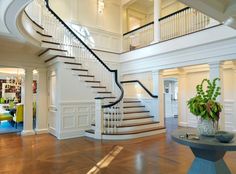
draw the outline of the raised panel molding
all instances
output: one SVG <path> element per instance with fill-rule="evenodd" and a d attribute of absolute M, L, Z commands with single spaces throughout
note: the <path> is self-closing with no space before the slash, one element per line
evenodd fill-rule
<path fill-rule="evenodd" d="M 234 105 L 235 101 L 233 100 L 225 100 L 223 106 L 224 104 L 224 108 L 225 124 L 225 129 L 228 131 L 234 131 L 234 122 L 233 124 L 234 118 Z"/>
<path fill-rule="evenodd" d="M 84 131 L 90 128 L 95 116 L 95 103 L 92 101 L 65 101 L 67 102 L 62 102 L 60 103 L 61 109 L 61 129 L 59 133 L 59 139 L 64 139 L 69 138 L 80 137 L 84 135 Z"/>

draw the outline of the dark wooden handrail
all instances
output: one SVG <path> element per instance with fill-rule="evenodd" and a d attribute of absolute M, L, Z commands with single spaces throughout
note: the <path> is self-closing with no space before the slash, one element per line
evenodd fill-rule
<path fill-rule="evenodd" d="M 154 21 L 151 22 L 146 24 L 142 26 L 130 31 L 123 34 L 123 36 L 127 35 L 134 32 L 146 27 L 150 25 L 154 24 Z"/>
<path fill-rule="evenodd" d="M 80 41 L 85 48 L 98 60 L 108 71 L 114 73 L 115 75 L 115 82 L 121 91 L 121 94 L 119 98 L 113 103 L 107 105 L 103 105 L 102 108 L 106 108 L 111 107 L 115 105 L 120 102 L 123 98 L 124 94 L 124 92 L 123 88 L 118 81 L 118 72 L 117 70 L 113 70 L 108 67 L 92 50 L 83 42 L 67 24 L 52 10 L 49 4 L 49 0 L 45 0 L 46 4 L 46 7 L 54 16 L 73 36 Z"/>
<path fill-rule="evenodd" d="M 175 12 L 163 17 L 158 20 L 161 21 L 165 19 L 175 15 L 182 12 L 187 10 L 191 8 L 190 7 L 186 7 L 184 8 L 179 10 Z"/>
<path fill-rule="evenodd" d="M 170 14 L 159 19 L 159 21 L 161 21 L 165 19 L 175 15 L 182 12 L 187 10 L 191 8 L 190 7 L 186 7 L 182 9 Z M 123 36 L 127 35 L 139 30 L 148 26 L 154 24 L 154 21 L 151 22 L 146 24 L 142 26 L 130 31 L 123 34 Z"/>
<path fill-rule="evenodd" d="M 158 96 L 151 93 L 139 80 L 131 80 L 129 81 L 121 81 L 121 84 L 130 83 L 138 83 L 149 95 L 153 98 L 158 98 Z"/>

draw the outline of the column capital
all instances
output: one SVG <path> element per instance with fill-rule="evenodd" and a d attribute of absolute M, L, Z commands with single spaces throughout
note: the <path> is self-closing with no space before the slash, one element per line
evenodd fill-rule
<path fill-rule="evenodd" d="M 223 62 L 219 61 L 215 61 L 217 62 L 211 62 L 207 64 L 211 67 L 209 68 L 215 68 L 219 67 L 223 65 Z"/>
<path fill-rule="evenodd" d="M 152 73 L 152 75 L 159 75 L 160 74 L 160 70 L 153 70 Z"/>
<path fill-rule="evenodd" d="M 27 67 L 23 69 L 26 71 L 24 72 L 34 72 L 32 71 L 36 68 L 28 67 Z"/>

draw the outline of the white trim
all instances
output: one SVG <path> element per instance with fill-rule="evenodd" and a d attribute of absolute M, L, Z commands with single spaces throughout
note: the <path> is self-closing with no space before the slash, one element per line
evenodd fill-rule
<path fill-rule="evenodd" d="M 21 132 L 21 136 L 26 136 L 35 135 L 35 131 L 33 130 L 24 130 Z"/>
<path fill-rule="evenodd" d="M 35 134 L 42 134 L 49 133 L 49 130 L 47 129 L 35 129 Z"/>
<path fill-rule="evenodd" d="M 14 0 L 8 7 L 5 13 L 5 23 L 7 28 L 10 33 L 16 37 L 21 41 L 25 41 L 25 39 L 21 34 L 18 29 L 17 24 L 17 19 L 20 13 L 25 7 L 28 4 L 33 0 L 24 0 L 18 1 L 20 0 Z"/>
<path fill-rule="evenodd" d="M 67 139 L 72 138 L 83 137 L 85 134 L 84 130 L 77 130 L 73 131 L 70 131 L 66 132 L 68 131 L 63 132 L 62 131 L 58 137 L 58 139 Z"/>

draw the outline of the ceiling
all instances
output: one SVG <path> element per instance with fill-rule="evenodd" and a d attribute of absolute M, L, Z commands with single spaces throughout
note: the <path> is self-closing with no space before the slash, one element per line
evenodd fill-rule
<path fill-rule="evenodd" d="M 236 0 L 178 0 L 181 2 L 191 7 L 196 9 L 209 16 L 231 27 L 236 29 Z"/>
<path fill-rule="evenodd" d="M 128 8 L 133 9 L 147 13 L 149 13 L 151 11 L 153 13 L 154 0 L 136 0 L 136 1 L 129 5 Z"/>

